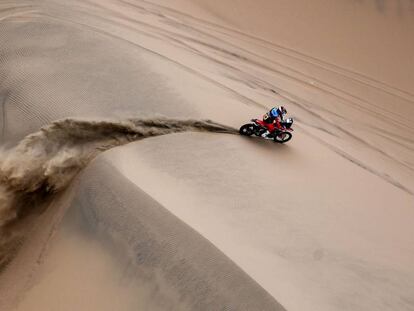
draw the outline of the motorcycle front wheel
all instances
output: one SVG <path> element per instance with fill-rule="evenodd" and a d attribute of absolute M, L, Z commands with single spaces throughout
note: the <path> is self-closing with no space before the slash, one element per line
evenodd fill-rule
<path fill-rule="evenodd" d="M 274 137 L 274 141 L 278 143 L 285 143 L 289 141 L 292 137 L 292 134 L 289 132 L 281 132 Z"/>

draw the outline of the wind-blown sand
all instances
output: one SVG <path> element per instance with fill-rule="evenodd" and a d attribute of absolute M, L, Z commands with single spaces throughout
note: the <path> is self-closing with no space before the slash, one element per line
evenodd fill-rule
<path fill-rule="evenodd" d="M 176 0 L 35 1 L 0 2 L 0 88 L 2 148 L 0 163 L 0 310 L 414 310 L 414 282 L 414 164 L 413 11 L 412 1 L 269 1 L 198 1 Z M 284 145 L 232 135 L 240 125 L 282 103 L 295 119 L 293 140 Z"/>

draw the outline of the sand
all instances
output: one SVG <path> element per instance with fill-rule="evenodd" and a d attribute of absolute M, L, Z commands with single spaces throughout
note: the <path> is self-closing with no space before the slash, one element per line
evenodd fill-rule
<path fill-rule="evenodd" d="M 411 1 L 286 1 L 172 1 L 40 1 L 0 2 L 0 91 L 2 140 L 0 210 L 1 240 L 0 309 L 11 310 L 412 310 L 414 306 L 414 230 L 412 226 L 414 186 L 414 91 L 412 87 L 414 14 Z M 293 140 L 285 145 L 234 135 L 239 126 L 275 105 L 284 104 L 295 119 Z"/>

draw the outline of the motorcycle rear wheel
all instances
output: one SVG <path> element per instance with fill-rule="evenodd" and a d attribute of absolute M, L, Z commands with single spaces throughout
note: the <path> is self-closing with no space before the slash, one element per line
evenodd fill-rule
<path fill-rule="evenodd" d="M 254 134 L 255 129 L 253 124 L 244 124 L 246 125 L 241 126 L 239 132 L 241 135 L 246 136 L 250 136 Z"/>

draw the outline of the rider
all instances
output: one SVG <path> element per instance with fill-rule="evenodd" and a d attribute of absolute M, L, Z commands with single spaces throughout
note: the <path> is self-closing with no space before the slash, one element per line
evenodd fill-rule
<path fill-rule="evenodd" d="M 266 132 L 261 135 L 264 138 L 268 138 L 268 135 L 274 131 L 275 127 L 279 129 L 283 128 L 282 127 L 279 121 L 283 121 L 285 116 L 287 112 L 286 108 L 284 106 L 280 106 L 278 107 L 274 107 L 267 113 L 263 116 L 263 120 L 267 129 Z"/>

